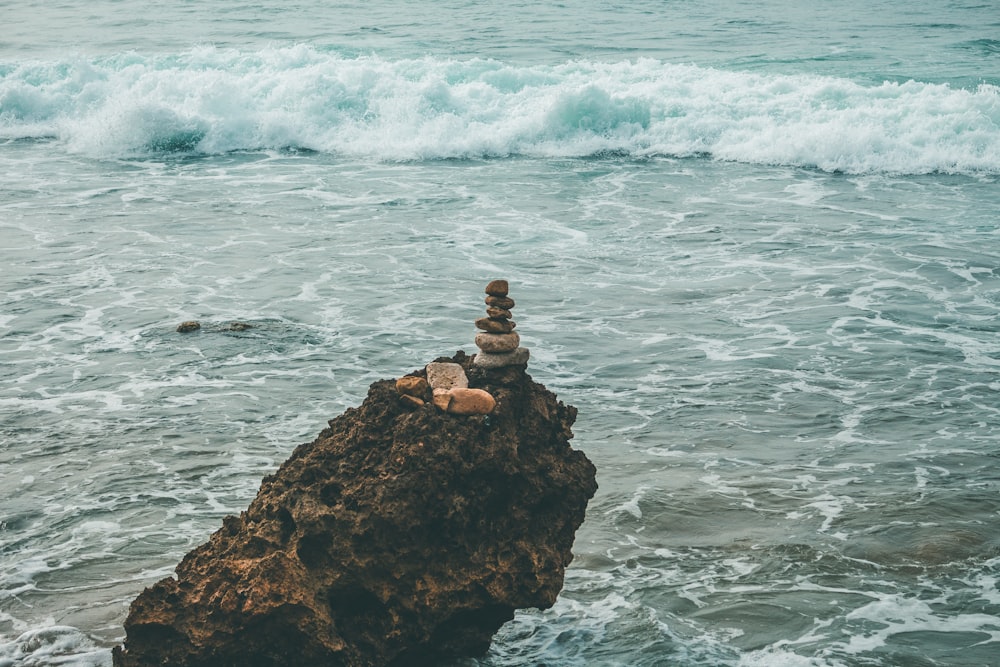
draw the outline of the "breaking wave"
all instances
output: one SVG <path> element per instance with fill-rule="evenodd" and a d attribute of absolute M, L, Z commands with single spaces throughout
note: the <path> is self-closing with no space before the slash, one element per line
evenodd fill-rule
<path fill-rule="evenodd" d="M 172 55 L 121 54 L 104 58 L 0 63 L 0 138 L 54 138 L 72 152 L 95 157 L 130 157 L 166 153 L 222 153 L 234 151 L 291 148 L 387 161 L 497 157 L 576 157 L 610 153 L 632 156 L 704 156 L 727 161 L 798 166 L 849 172 L 1000 174 L 1000 87 L 983 84 L 972 90 L 916 81 L 866 85 L 844 78 L 738 72 L 647 60 L 613 62 L 575 61 L 553 66 L 515 66 L 492 60 L 413 59 L 389 60 L 375 56 L 347 57 L 304 45 L 250 52 L 203 47 Z"/>

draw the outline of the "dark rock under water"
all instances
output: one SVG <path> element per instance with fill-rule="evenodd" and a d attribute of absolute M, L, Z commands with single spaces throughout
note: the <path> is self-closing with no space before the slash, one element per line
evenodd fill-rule
<path fill-rule="evenodd" d="M 496 410 L 488 416 L 455 416 L 428 404 L 417 408 L 401 400 L 392 380 L 375 382 L 361 405 L 332 420 L 315 441 L 299 446 L 276 473 L 265 478 L 255 499 L 239 517 L 225 517 L 221 529 L 183 559 L 175 574 L 146 589 L 133 603 L 125 623 L 126 641 L 114 651 L 114 667 L 174 666 L 327 666 L 418 665 L 485 653 L 495 632 L 520 608 L 552 606 L 561 588 L 574 537 L 596 488 L 595 469 L 586 456 L 568 445 L 576 413 L 518 367 L 479 369 L 460 351 L 453 360 L 465 366 L 471 386 L 488 390 L 497 400 Z"/>

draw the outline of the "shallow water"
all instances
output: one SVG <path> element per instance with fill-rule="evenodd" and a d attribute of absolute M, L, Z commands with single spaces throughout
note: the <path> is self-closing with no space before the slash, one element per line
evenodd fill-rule
<path fill-rule="evenodd" d="M 349 5 L 321 13 L 312 5 L 165 2 L 159 20 L 130 19 L 129 3 L 68 3 L 19 8 L 0 42 L 0 253 L 0 463 L 0 665 L 107 665 L 130 601 L 254 496 L 260 479 L 380 380 L 471 345 L 485 281 L 508 277 L 532 376 L 581 410 L 574 443 L 597 463 L 601 487 L 579 532 L 565 590 L 553 610 L 518 613 L 480 665 L 991 665 L 1000 646 L 1000 476 L 997 472 L 1000 276 L 997 247 L 1000 151 L 995 9 L 975 4 L 836 3 L 808 16 L 776 3 L 649 3 Z M 180 336 L 173 328 L 188 318 L 202 321 L 201 333 Z"/>

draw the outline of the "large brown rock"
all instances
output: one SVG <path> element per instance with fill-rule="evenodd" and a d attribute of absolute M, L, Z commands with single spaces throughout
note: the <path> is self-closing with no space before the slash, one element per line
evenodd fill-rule
<path fill-rule="evenodd" d="M 576 412 L 519 369 L 480 370 L 461 352 L 453 359 L 465 367 L 471 386 L 487 390 L 497 401 L 491 415 L 455 416 L 428 405 L 416 409 L 401 403 L 392 380 L 374 382 L 363 404 L 334 419 L 315 441 L 299 446 L 276 473 L 264 479 L 256 498 L 239 517 L 227 516 L 221 529 L 183 559 L 173 576 L 156 583 L 133 602 L 125 625 L 127 640 L 113 652 L 115 667 L 224 667 L 424 665 L 485 652 L 495 631 L 519 608 L 552 606 L 561 588 L 574 537 L 596 488 L 595 469 L 586 456 L 568 445 Z"/>

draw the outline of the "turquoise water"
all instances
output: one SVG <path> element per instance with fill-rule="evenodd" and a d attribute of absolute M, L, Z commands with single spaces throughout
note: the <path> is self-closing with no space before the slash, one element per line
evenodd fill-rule
<path fill-rule="evenodd" d="M 0 665 L 108 665 L 131 599 L 254 497 L 260 479 L 380 379 L 398 376 L 459 348 L 470 352 L 484 284 L 495 277 L 509 278 L 532 376 L 581 410 L 574 443 L 597 463 L 601 487 L 579 532 L 565 589 L 553 610 L 522 612 L 499 633 L 489 655 L 468 665 L 1000 665 L 1000 248 L 1000 10 L 993 3 L 788 2 L 340 3 L 162 2 L 155 9 L 124 0 L 22 4 L 0 8 L 0 364 Z M 201 334 L 181 336 L 173 328 L 188 318 L 203 322 Z M 255 325 L 245 332 L 227 330 L 233 320 Z"/>

